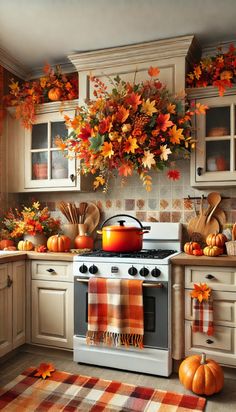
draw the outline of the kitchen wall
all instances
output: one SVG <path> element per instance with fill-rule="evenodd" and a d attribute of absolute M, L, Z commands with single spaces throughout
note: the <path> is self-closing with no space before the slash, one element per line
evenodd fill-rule
<path fill-rule="evenodd" d="M 100 191 L 85 193 L 75 192 L 43 193 L 39 193 L 28 195 L 24 194 L 20 195 L 20 202 L 23 203 L 33 198 L 39 200 L 47 205 L 53 213 L 53 215 L 60 216 L 60 212 L 57 208 L 57 202 L 61 200 L 72 202 L 89 201 L 95 202 L 99 207 L 102 213 L 101 217 L 101 221 L 116 214 L 123 213 L 132 215 L 143 221 L 180 222 L 187 224 L 190 219 L 194 216 L 194 203 L 198 211 L 199 207 L 199 201 L 202 194 L 206 195 L 212 191 L 218 190 L 223 198 L 221 206 L 226 213 L 228 222 L 236 222 L 236 188 L 223 188 L 221 189 L 209 188 L 209 190 L 201 190 L 190 188 L 190 161 L 187 159 L 176 161 L 176 167 L 180 170 L 181 176 L 180 180 L 176 181 L 169 180 L 166 175 L 166 171 L 160 172 L 152 173 L 153 181 L 153 188 L 151 192 L 146 192 L 139 178 L 135 176 L 127 180 L 127 185 L 121 188 L 119 178 L 113 180 L 108 193 L 104 194 Z M 195 201 L 187 197 L 199 197 Z"/>

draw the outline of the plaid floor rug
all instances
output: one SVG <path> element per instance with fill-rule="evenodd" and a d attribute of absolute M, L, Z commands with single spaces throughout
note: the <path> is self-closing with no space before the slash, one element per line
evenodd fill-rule
<path fill-rule="evenodd" d="M 29 368 L 0 390 L 0 410 L 15 412 L 44 412 L 48 411 L 52 412 L 61 411 L 71 412 L 75 411 L 88 412 L 136 412 L 177 412 L 203 411 L 206 400 L 197 396 L 187 395 L 153 389 L 146 387 L 136 386 L 115 381 L 105 380 L 97 378 L 80 375 L 75 375 L 57 370 L 48 378 L 44 380 L 34 376 L 37 370 L 36 368 Z"/>

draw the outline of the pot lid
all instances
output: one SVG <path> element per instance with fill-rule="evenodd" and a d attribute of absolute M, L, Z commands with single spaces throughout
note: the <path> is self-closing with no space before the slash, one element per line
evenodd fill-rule
<path fill-rule="evenodd" d="M 118 226 L 106 226 L 102 228 L 102 231 L 118 231 L 122 232 L 127 231 L 138 231 L 138 232 L 142 231 L 142 228 L 128 226 L 124 226 L 118 225 L 120 226 L 116 225 Z"/>

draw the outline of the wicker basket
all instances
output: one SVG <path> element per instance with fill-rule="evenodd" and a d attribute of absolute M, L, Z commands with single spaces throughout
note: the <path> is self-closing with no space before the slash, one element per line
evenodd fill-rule
<path fill-rule="evenodd" d="M 236 255 L 236 241 L 230 241 L 225 243 L 227 252 L 227 254 L 232 256 Z"/>

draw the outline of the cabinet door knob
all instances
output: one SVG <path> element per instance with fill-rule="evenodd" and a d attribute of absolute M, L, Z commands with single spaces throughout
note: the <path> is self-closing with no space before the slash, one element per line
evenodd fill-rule
<path fill-rule="evenodd" d="M 210 339 L 207 339 L 206 342 L 207 344 L 211 344 L 215 342 L 214 341 Z"/>
<path fill-rule="evenodd" d="M 46 270 L 50 273 L 56 273 L 54 269 L 50 268 Z"/>
<path fill-rule="evenodd" d="M 70 177 L 71 181 L 74 182 L 76 178 L 74 174 L 71 174 Z"/>
<path fill-rule="evenodd" d="M 197 175 L 200 176 L 201 176 L 203 169 L 202 167 L 198 167 L 197 170 Z"/>
<path fill-rule="evenodd" d="M 207 279 L 211 279 L 210 280 L 215 278 L 215 276 L 210 274 L 208 274 L 204 277 Z"/>
<path fill-rule="evenodd" d="M 7 287 L 10 288 L 13 283 L 13 280 L 11 279 L 9 275 L 8 274 L 7 281 Z"/>

